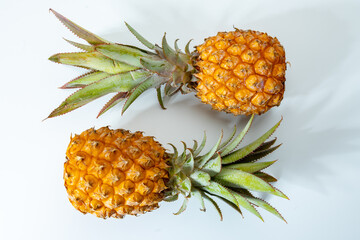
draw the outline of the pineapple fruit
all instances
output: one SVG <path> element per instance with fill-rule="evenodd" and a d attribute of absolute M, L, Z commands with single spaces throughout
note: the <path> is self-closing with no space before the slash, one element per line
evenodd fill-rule
<path fill-rule="evenodd" d="M 248 30 L 247 31 L 236 29 L 230 32 L 220 32 L 215 36 L 207 38 L 204 43 L 196 47 L 195 51 L 190 52 L 188 43 L 185 48 L 185 52 L 180 51 L 176 41 L 173 50 L 168 44 L 164 34 L 161 46 L 149 42 L 127 23 L 126 25 L 132 34 L 150 50 L 141 49 L 134 46 L 112 43 L 82 28 L 55 11 L 51 10 L 59 20 L 77 36 L 87 41 L 90 45 L 82 44 L 68 40 L 67 41 L 84 52 L 62 53 L 53 55 L 49 59 L 54 62 L 85 68 L 90 71 L 60 87 L 64 89 L 77 88 L 80 89 L 63 101 L 60 106 L 50 113 L 49 118 L 61 115 L 71 111 L 107 94 L 113 93 L 114 95 L 100 111 L 99 116 L 120 102 L 125 100 L 122 113 L 145 91 L 150 88 L 156 88 L 160 106 L 165 109 L 163 102 L 163 97 L 170 97 L 179 91 L 183 93 L 196 92 L 196 96 L 204 103 L 209 104 L 214 109 L 238 115 L 262 114 L 274 106 L 280 105 L 284 93 L 286 64 L 284 48 L 277 39 L 260 32 Z"/>
<path fill-rule="evenodd" d="M 66 152 L 67 160 L 64 165 L 64 175 L 65 185 L 70 201 L 75 208 L 83 213 L 90 213 L 102 218 L 114 217 L 122 218 L 126 215 L 139 215 L 156 209 L 161 201 L 177 201 L 179 194 L 185 198 L 180 210 L 174 214 L 179 214 L 185 210 L 190 197 L 196 197 L 200 202 L 201 210 L 206 211 L 204 199 L 208 200 L 222 216 L 219 206 L 212 196 L 215 196 L 227 203 L 240 213 L 245 209 L 262 219 L 256 207 L 260 207 L 285 221 L 283 217 L 268 203 L 254 196 L 250 191 L 268 193 L 285 198 L 288 197 L 270 184 L 277 179 L 262 171 L 277 161 L 255 162 L 277 149 L 281 145 L 273 146 L 276 139 L 266 141 L 278 127 L 280 121 L 258 139 L 243 147 L 236 149 L 249 129 L 254 117 L 253 114 L 248 123 L 240 133 L 236 135 L 236 127 L 228 140 L 222 141 L 222 133 L 216 144 L 205 154 L 201 153 L 206 143 L 206 134 L 200 145 L 196 140 L 192 147 L 188 148 L 184 142 L 184 151 L 180 154 L 172 144 L 173 152 L 169 153 L 165 148 L 152 137 L 144 136 L 142 132 L 132 133 L 124 129 L 114 130 L 104 127 L 96 130 L 92 128 L 72 137 Z"/>

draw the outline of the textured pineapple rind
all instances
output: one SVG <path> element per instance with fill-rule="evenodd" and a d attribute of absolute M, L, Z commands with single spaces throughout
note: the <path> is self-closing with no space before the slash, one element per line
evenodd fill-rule
<path fill-rule="evenodd" d="M 198 78 L 197 95 L 201 101 L 212 106 L 213 109 L 239 115 L 261 114 L 264 113 L 274 106 L 278 106 L 283 98 L 285 87 L 285 73 L 286 67 L 285 52 L 283 47 L 277 39 L 272 37 L 265 33 L 249 30 L 245 31 L 236 29 L 235 31 L 227 32 L 220 32 L 215 36 L 205 39 L 204 43 L 196 47 L 196 52 L 194 62 L 199 72 L 194 75 Z"/>
<path fill-rule="evenodd" d="M 90 213 L 102 218 L 106 218 L 110 217 L 121 218 L 125 215 L 136 215 L 151 211 L 158 208 L 158 204 L 164 197 L 164 192 L 168 178 L 167 168 L 168 156 L 162 146 L 151 137 L 146 137 L 140 132 L 133 133 L 123 130 L 111 130 L 107 127 L 96 130 L 90 129 L 72 137 L 66 153 L 67 160 L 64 164 L 64 175 L 65 185 L 70 201 L 75 208 L 83 213 Z"/>

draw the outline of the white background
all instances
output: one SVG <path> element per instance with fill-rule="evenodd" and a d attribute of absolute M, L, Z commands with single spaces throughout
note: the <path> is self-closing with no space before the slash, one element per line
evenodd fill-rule
<path fill-rule="evenodd" d="M 10 1 L 0 0 L 1 83 L 0 104 L 1 108 L 0 207 L 0 239 L 200 239 L 264 239 L 360 239 L 359 172 L 360 168 L 359 85 L 360 67 L 360 6 L 359 1 L 328 1 L 314 0 L 292 1 L 229 1 L 225 0 L 189 1 L 120 1 L 116 0 L 86 1 Z M 288 224 L 263 211 L 264 223 L 244 210 L 244 219 L 225 204 L 220 204 L 224 214 L 224 221 L 220 222 L 216 212 L 209 204 L 207 213 L 200 212 L 198 202 L 193 200 L 184 214 L 173 216 L 182 202 L 162 203 L 160 209 L 142 216 L 105 220 L 76 212 L 67 199 L 62 177 L 65 151 L 71 133 L 78 133 L 90 127 L 108 126 L 145 131 L 147 135 L 153 135 L 168 148 L 167 142 L 171 142 L 180 147 L 181 139 L 190 144 L 192 139 L 200 139 L 205 129 L 209 135 L 209 144 L 214 144 L 222 128 L 227 136 L 234 124 L 243 127 L 248 118 L 229 115 L 212 111 L 191 94 L 178 96 L 167 103 L 168 110 L 164 111 L 159 107 L 153 90 L 143 94 L 122 117 L 120 105 L 97 120 L 96 115 L 108 98 L 101 99 L 64 116 L 42 121 L 71 91 L 56 89 L 84 71 L 71 67 L 52 63 L 46 59 L 56 52 L 77 51 L 65 42 L 62 37 L 77 40 L 47 9 L 53 8 L 82 26 L 109 40 L 140 46 L 136 39 L 125 29 L 124 20 L 153 42 L 159 43 L 166 30 L 169 43 L 180 37 L 180 46 L 184 46 L 189 39 L 194 39 L 193 44 L 200 44 L 204 38 L 220 31 L 230 31 L 233 27 L 265 31 L 279 39 L 286 49 L 287 59 L 291 64 L 287 71 L 286 92 L 282 105 L 255 119 L 252 130 L 247 136 L 247 142 L 268 129 L 283 116 L 284 120 L 275 135 L 284 145 L 267 159 L 280 159 L 268 171 L 280 180 L 275 184 L 290 197 L 290 201 L 270 196 L 265 198 L 282 213 Z"/>

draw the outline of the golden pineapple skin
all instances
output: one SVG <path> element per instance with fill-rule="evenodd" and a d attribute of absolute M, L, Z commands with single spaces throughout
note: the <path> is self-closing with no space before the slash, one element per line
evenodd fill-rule
<path fill-rule="evenodd" d="M 106 126 L 97 130 L 92 128 L 72 137 L 68 146 L 66 153 L 67 160 L 64 164 L 64 175 L 65 185 L 70 201 L 75 208 L 83 213 L 90 213 L 102 218 L 106 218 L 110 217 L 121 218 L 125 215 L 136 215 L 151 211 L 158 208 L 158 204 L 164 197 L 164 192 L 168 178 L 168 156 L 161 144 L 155 141 L 153 137 L 145 136 L 140 132 L 132 133 L 123 129 L 111 130 Z"/>
<path fill-rule="evenodd" d="M 195 75 L 198 79 L 197 91 L 197 95 L 203 102 L 211 105 L 213 109 L 238 115 L 263 114 L 272 107 L 279 105 L 283 97 L 285 86 L 285 75 L 286 65 L 285 52 L 283 47 L 277 39 L 270 36 L 265 33 L 249 30 L 237 30 L 229 32 L 220 32 L 215 36 L 207 38 L 203 44 L 196 47 L 198 56 L 195 61 L 195 65 L 199 72 Z"/>

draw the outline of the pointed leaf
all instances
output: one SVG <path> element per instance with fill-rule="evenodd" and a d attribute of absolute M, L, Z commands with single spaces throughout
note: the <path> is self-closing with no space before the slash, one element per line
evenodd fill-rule
<path fill-rule="evenodd" d="M 171 86 L 170 82 L 171 81 L 167 82 L 164 88 L 164 94 L 167 96 L 171 95 L 171 93 L 175 90 L 173 89 L 177 89 L 175 87 Z"/>
<path fill-rule="evenodd" d="M 282 145 L 283 144 L 280 144 L 274 147 L 263 150 L 257 151 L 255 151 L 249 154 L 245 157 L 240 160 L 239 162 L 243 163 L 247 163 L 256 161 L 266 156 L 274 151 Z"/>
<path fill-rule="evenodd" d="M 193 39 L 189 40 L 185 47 L 185 53 L 189 55 L 191 54 L 189 48 L 190 44 L 192 40 Z"/>
<path fill-rule="evenodd" d="M 181 51 L 178 46 L 177 41 L 178 43 L 179 39 L 176 39 L 174 43 L 174 47 L 176 52 L 178 53 L 181 52 Z"/>
<path fill-rule="evenodd" d="M 221 161 L 221 157 L 219 152 L 217 157 L 210 160 L 203 166 L 202 171 L 206 172 L 207 173 L 211 176 L 213 176 L 217 174 L 221 171 L 222 166 Z"/>
<path fill-rule="evenodd" d="M 174 213 L 174 215 L 178 215 L 185 211 L 187 207 L 188 201 L 189 201 L 188 198 L 185 197 L 182 205 L 178 211 L 179 212 Z"/>
<path fill-rule="evenodd" d="M 165 57 L 168 61 L 174 65 L 176 65 L 177 61 L 177 58 L 176 53 L 168 44 L 166 38 L 166 34 L 164 34 L 162 41 L 162 49 Z"/>
<path fill-rule="evenodd" d="M 205 194 L 203 194 L 204 198 L 205 198 L 211 202 L 219 214 L 220 216 L 220 221 L 224 220 L 223 219 L 223 217 L 222 212 L 220 208 L 216 202 L 216 201 L 213 200 L 209 195 Z"/>
<path fill-rule="evenodd" d="M 218 141 L 215 145 L 208 153 L 201 157 L 198 161 L 198 165 L 200 169 L 213 157 L 216 151 L 218 151 L 219 146 L 221 142 L 223 135 L 223 133 L 222 132 L 218 140 Z"/>
<path fill-rule="evenodd" d="M 248 201 L 258 206 L 278 217 L 284 221 L 286 222 L 286 221 L 278 211 L 268 203 L 265 201 L 264 200 L 253 197 L 247 197 Z"/>
<path fill-rule="evenodd" d="M 140 60 L 141 57 L 146 57 L 147 55 L 145 52 L 138 49 L 137 48 L 119 44 L 107 44 L 105 45 L 100 45 L 96 46 L 96 51 L 106 56 L 107 57 L 120 62 L 126 63 L 126 64 L 138 67 L 142 67 Z"/>
<path fill-rule="evenodd" d="M 254 191 L 263 192 L 267 192 L 274 195 L 278 196 L 283 197 L 283 194 L 279 194 L 272 186 L 265 181 L 258 177 L 252 174 L 244 172 L 240 170 L 223 168 L 221 172 L 213 178 L 218 181 L 227 186 L 232 187 L 238 187 L 243 188 Z"/>
<path fill-rule="evenodd" d="M 174 51 L 168 44 L 166 38 L 166 34 L 164 34 L 162 41 L 162 48 L 164 55 L 166 59 L 167 60 L 174 65 L 178 66 L 180 69 L 184 71 L 186 67 L 186 64 L 182 61 L 181 60 L 177 52 Z"/>
<path fill-rule="evenodd" d="M 210 181 L 211 179 L 210 175 L 205 172 L 201 171 L 194 171 L 190 176 L 191 181 L 194 186 L 208 186 L 210 185 Z"/>
<path fill-rule="evenodd" d="M 226 167 L 223 168 L 235 169 L 250 173 L 253 173 L 264 169 L 270 166 L 276 162 L 276 160 L 274 161 L 265 162 L 251 163 L 243 163 L 227 165 Z"/>
<path fill-rule="evenodd" d="M 96 71 L 92 71 L 92 72 L 87 73 L 80 76 L 67 83 L 61 87 L 60 86 L 61 89 L 80 88 L 87 86 L 93 83 L 110 76 L 110 74 L 103 72 Z"/>
<path fill-rule="evenodd" d="M 276 195 L 286 199 L 289 200 L 289 198 L 281 191 L 275 187 L 274 187 L 270 184 L 275 190 L 276 191 Z"/>
<path fill-rule="evenodd" d="M 93 52 L 95 50 L 94 46 L 91 46 L 75 42 L 64 38 L 64 40 L 71 44 L 72 45 L 80 49 L 84 50 L 88 52 Z"/>
<path fill-rule="evenodd" d="M 206 143 L 206 133 L 204 130 L 204 134 L 203 139 L 198 149 L 193 153 L 194 157 L 197 157 L 203 149 Z"/>
<path fill-rule="evenodd" d="M 122 114 L 126 111 L 131 104 L 140 96 L 143 92 L 152 87 L 156 87 L 158 86 L 160 82 L 158 78 L 155 75 L 151 75 L 151 76 L 134 88 L 132 92 L 129 96 L 123 107 Z"/>
<path fill-rule="evenodd" d="M 157 98 L 160 106 L 163 110 L 167 110 L 166 109 L 163 102 L 163 98 L 161 92 L 161 86 L 160 86 L 156 88 L 157 94 Z"/>
<path fill-rule="evenodd" d="M 85 87 L 79 90 L 73 94 L 68 97 L 62 104 L 49 115 L 49 118 L 61 115 L 76 109 L 100 97 L 112 92 L 124 92 L 128 91 L 137 85 L 139 81 L 140 81 L 147 77 L 149 73 L 145 72 L 138 71 L 136 72 L 130 72 L 113 75 L 107 78 L 101 80 Z"/>
<path fill-rule="evenodd" d="M 190 151 L 189 155 L 188 155 L 186 160 L 182 167 L 182 171 L 187 175 L 188 175 L 194 171 L 194 159 L 192 154 Z"/>
<path fill-rule="evenodd" d="M 239 206 L 237 201 L 235 197 L 233 195 L 227 188 L 216 182 L 212 181 L 210 181 L 210 185 L 208 186 L 202 187 L 202 189 L 210 194 L 223 198 L 236 205 L 237 206 Z"/>
<path fill-rule="evenodd" d="M 97 117 L 97 118 L 106 112 L 113 107 L 126 98 L 127 94 L 127 92 L 119 92 L 108 101 L 100 111 Z"/>
<path fill-rule="evenodd" d="M 202 191 L 197 190 L 199 189 L 193 188 L 191 192 L 192 196 L 196 197 L 200 202 L 201 207 L 200 210 L 205 212 L 206 210 L 206 209 L 203 196 L 201 192 Z"/>
<path fill-rule="evenodd" d="M 276 137 L 272 140 L 268 140 L 270 141 L 265 142 L 258 147 L 254 152 L 261 151 L 268 149 L 276 142 L 277 138 Z"/>
<path fill-rule="evenodd" d="M 255 208 L 247 199 L 236 192 L 230 190 L 231 192 L 235 197 L 240 206 L 244 207 L 247 210 L 252 213 L 256 216 L 260 218 L 263 222 L 264 221 L 262 217 L 259 213 Z"/>
<path fill-rule="evenodd" d="M 126 25 L 130 32 L 144 45 L 150 49 L 154 49 L 155 47 L 156 46 L 148 41 L 143 37 L 133 28 L 127 23 L 125 22 Z"/>
<path fill-rule="evenodd" d="M 277 180 L 276 178 L 266 173 L 262 172 L 255 172 L 254 175 L 260 178 L 269 183 L 270 182 L 276 182 Z"/>
<path fill-rule="evenodd" d="M 127 64 L 117 61 L 115 61 L 97 52 L 90 52 L 92 53 L 84 52 L 79 52 L 77 53 L 62 53 L 56 54 L 50 57 L 49 60 L 54 62 L 81 67 L 88 68 L 108 73 L 113 74 L 130 71 L 137 69 L 137 67 L 131 66 Z"/>
<path fill-rule="evenodd" d="M 253 142 L 242 148 L 228 155 L 223 158 L 223 164 L 229 164 L 237 161 L 243 158 L 252 152 L 262 144 L 266 139 L 270 137 L 277 128 L 282 120 L 281 120 L 276 124 L 269 130 L 259 138 Z"/>
<path fill-rule="evenodd" d="M 180 181 L 178 185 L 179 189 L 183 195 L 188 196 L 190 195 L 191 191 L 192 184 L 190 178 L 187 177 L 184 173 L 180 172 L 179 175 L 179 179 Z"/>
<path fill-rule="evenodd" d="M 166 196 L 164 199 L 164 201 L 169 202 L 173 202 L 177 200 L 178 200 L 178 194 L 176 194 L 174 195 Z"/>
<path fill-rule="evenodd" d="M 168 81 L 165 86 L 164 91 L 165 96 L 169 96 L 170 97 L 177 93 L 180 90 L 181 86 L 182 85 L 178 86 L 172 86 L 170 82 L 172 81 Z"/>
<path fill-rule="evenodd" d="M 103 39 L 98 36 L 79 26 L 63 16 L 52 9 L 50 9 L 50 11 L 72 32 L 79 37 L 85 40 L 89 43 L 93 45 L 108 43 L 110 43 L 108 41 Z"/>
<path fill-rule="evenodd" d="M 173 144 L 169 143 L 168 143 L 173 149 L 174 153 L 173 153 L 171 158 L 172 162 L 172 165 L 176 164 L 175 163 L 176 158 L 177 160 L 178 154 L 178 150 L 177 149 Z"/>
<path fill-rule="evenodd" d="M 144 68 L 149 70 L 160 75 L 163 75 L 168 74 L 169 71 L 171 71 L 172 67 L 167 61 L 163 60 L 157 60 L 149 58 L 140 58 L 140 63 Z"/>
<path fill-rule="evenodd" d="M 230 143 L 222 150 L 221 155 L 222 157 L 225 156 L 236 148 L 240 143 L 249 129 L 252 123 L 254 116 L 253 114 L 245 127 L 237 136 L 234 140 Z M 223 164 L 226 164 L 226 160 L 225 162 L 223 158 Z"/>
<path fill-rule="evenodd" d="M 182 141 L 182 142 L 184 149 L 181 155 L 182 156 L 178 156 L 180 157 L 176 159 L 175 164 L 175 165 L 180 166 L 182 166 L 185 162 L 187 160 L 187 156 L 186 152 L 187 148 L 186 143 Z"/>
<path fill-rule="evenodd" d="M 233 132 L 231 134 L 228 138 L 227 140 L 223 141 L 224 142 L 220 145 L 219 150 L 219 151 L 223 151 L 221 150 L 228 145 L 231 140 L 232 140 L 236 133 L 236 126 L 235 124 Z"/>
<path fill-rule="evenodd" d="M 193 140 L 194 143 L 192 149 L 191 150 L 193 154 L 197 149 L 198 147 L 198 142 L 195 140 Z"/>

